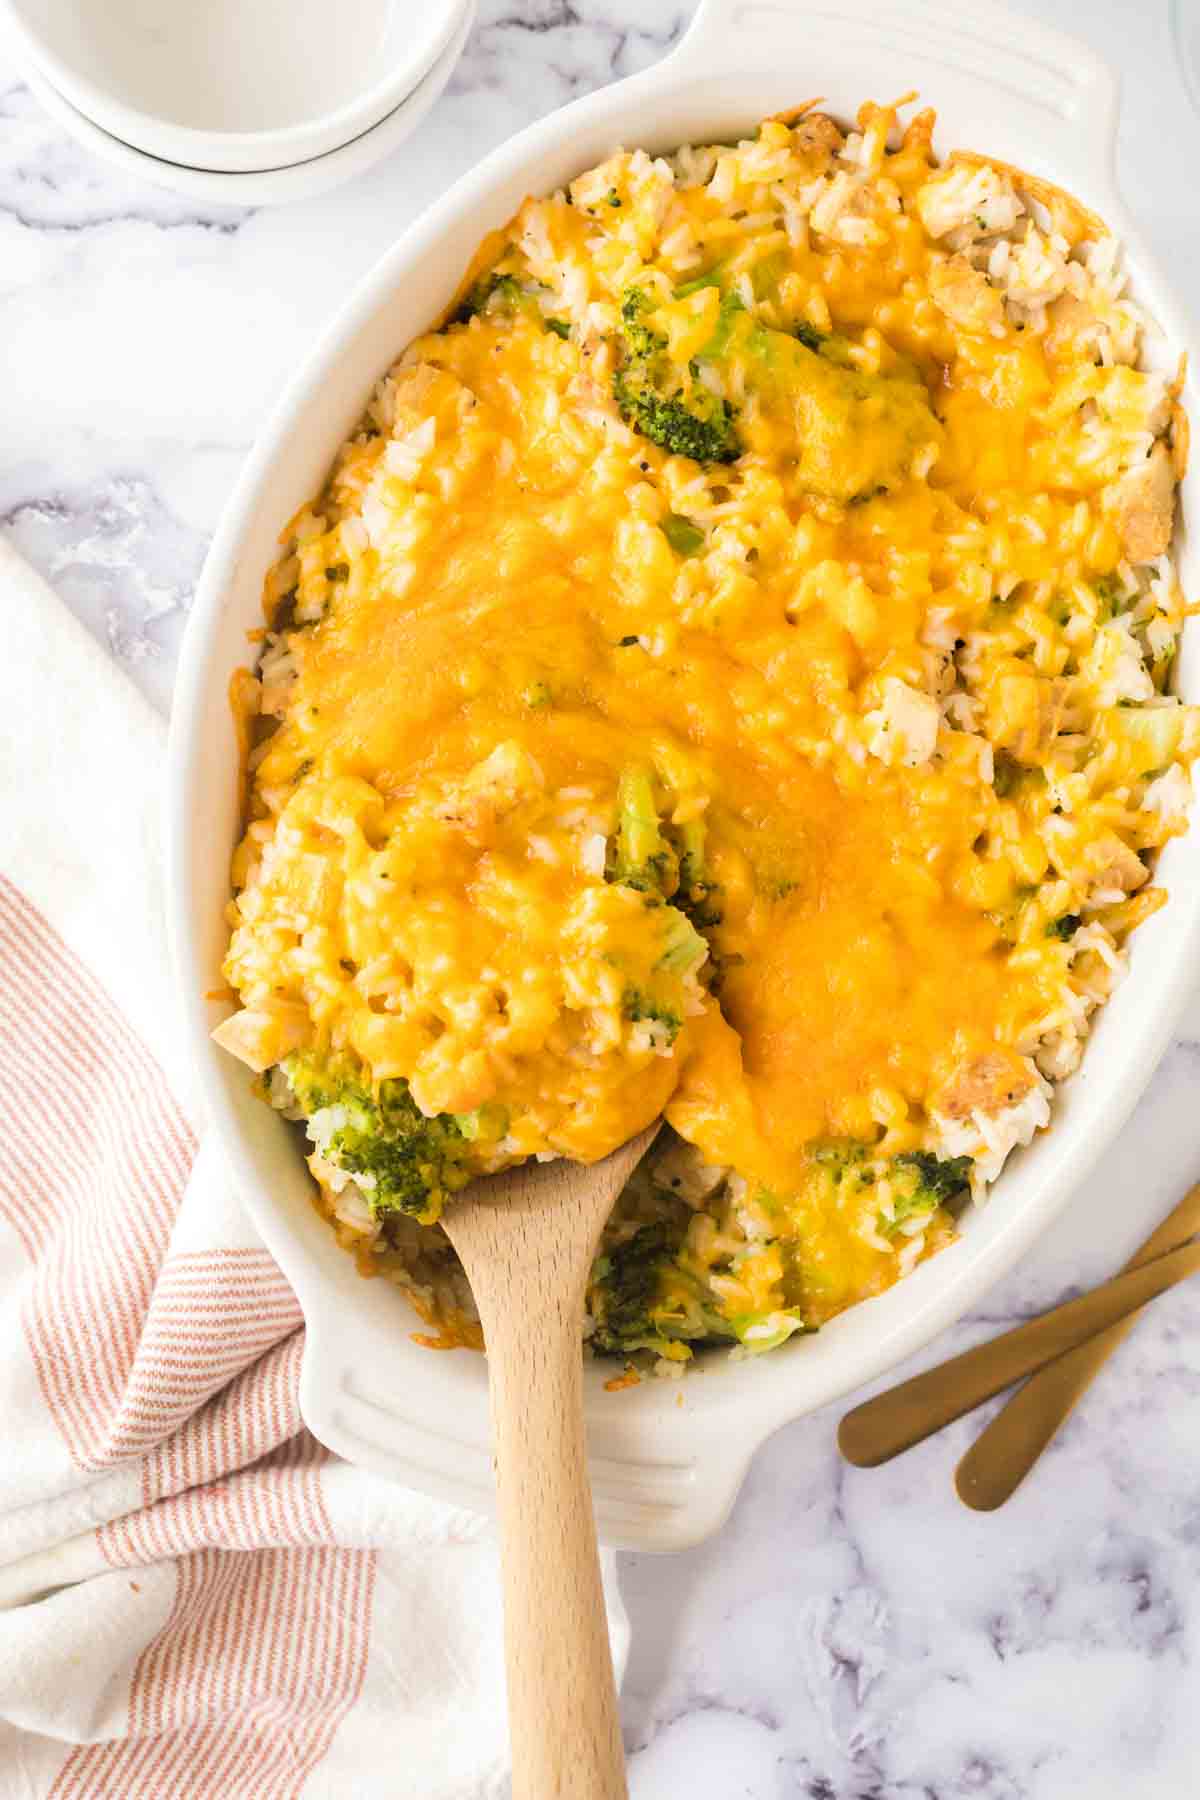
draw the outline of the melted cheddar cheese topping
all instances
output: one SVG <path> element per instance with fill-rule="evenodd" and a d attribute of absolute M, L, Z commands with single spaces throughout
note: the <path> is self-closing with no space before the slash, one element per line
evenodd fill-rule
<path fill-rule="evenodd" d="M 1091 1014 L 1119 973 L 1123 936 L 1161 897 L 1147 882 L 1147 854 L 1182 826 L 1195 722 L 1164 690 L 1183 605 L 1166 556 L 1184 426 L 1166 378 L 1138 367 L 1139 331 L 1102 228 L 1064 197 L 977 158 L 934 163 L 927 114 L 898 136 L 893 114 L 868 106 L 849 135 L 820 113 L 769 122 L 738 147 L 618 155 L 552 198 L 529 202 L 491 250 L 459 315 L 403 354 L 316 503 L 297 518 L 267 589 L 273 629 L 259 672 L 250 823 L 235 862 L 227 977 L 243 1003 L 223 1038 L 260 1071 L 300 1058 L 340 1059 L 368 1093 L 406 1093 L 422 1118 L 451 1117 L 460 1176 L 539 1153 L 596 1160 L 663 1112 L 683 1143 L 644 1178 L 610 1237 L 622 1255 L 666 1206 L 670 1263 L 655 1267 L 651 1329 L 626 1330 L 601 1273 L 592 1308 L 605 1346 L 686 1356 L 686 1341 L 719 1334 L 762 1348 L 885 1285 L 951 1231 L 945 1200 L 994 1176 L 1008 1149 L 1046 1122 L 1050 1085 L 1075 1067 Z M 353 1178 L 372 1234 L 387 1217 L 374 1165 L 345 1153 L 346 1109 L 322 1091 L 314 1163 L 334 1211 Z M 427 1221 L 456 1183 L 430 1181 Z"/>

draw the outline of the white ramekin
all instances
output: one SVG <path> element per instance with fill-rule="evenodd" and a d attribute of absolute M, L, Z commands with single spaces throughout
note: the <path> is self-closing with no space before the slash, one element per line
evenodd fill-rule
<path fill-rule="evenodd" d="M 21 73 L 46 112 L 88 151 L 129 174 L 203 202 L 258 207 L 308 199 L 341 186 L 393 153 L 416 129 L 442 93 L 456 65 L 474 21 L 476 0 L 469 0 L 453 39 L 414 91 L 391 114 L 350 143 L 305 162 L 283 168 L 251 173 L 226 173 L 190 168 L 156 159 L 114 137 L 83 116 L 59 93 L 31 60 L 26 62 Z"/>
<path fill-rule="evenodd" d="M 203 172 L 251 173 L 286 169 L 347 146 L 387 118 L 412 94 L 458 32 L 466 0 L 426 0 L 417 8 L 392 0 L 215 0 L 210 4 L 163 7 L 160 0 L 0 0 L 0 17 L 18 50 L 70 106 L 101 131 L 153 158 Z"/>
<path fill-rule="evenodd" d="M 475 1510 L 492 1506 L 484 1359 L 466 1351 L 435 1355 L 412 1343 L 413 1316 L 386 1282 L 362 1280 L 310 1203 L 308 1178 L 287 1126 L 252 1094 L 244 1070 L 210 1046 L 208 1034 L 227 1008 L 211 999 L 226 938 L 229 854 L 238 828 L 236 736 L 226 697 L 231 672 L 253 656 L 246 632 L 261 622 L 261 584 L 283 523 L 320 488 L 333 456 L 389 362 L 447 303 L 481 237 L 506 223 L 526 194 L 550 190 L 619 147 L 730 138 L 765 114 L 820 94 L 837 113 L 914 88 L 940 111 L 939 144 L 979 148 L 1070 187 L 1125 237 L 1135 293 L 1161 323 L 1168 358 L 1198 344 L 1127 216 L 1114 186 L 1117 81 L 1091 52 L 1069 38 L 979 0 L 704 0 L 690 33 L 665 63 L 540 121 L 492 154 L 411 227 L 339 311 L 293 380 L 247 463 L 211 551 L 189 628 L 173 715 L 169 792 L 169 900 L 178 980 L 215 1134 L 257 1226 L 296 1289 L 308 1323 L 300 1402 L 310 1428 L 339 1454 Z M 586 1369 L 586 1401 L 594 1490 L 601 1533 L 610 1544 L 666 1550 L 696 1542 L 724 1520 L 755 1449 L 779 1426 L 885 1372 L 957 1318 L 1036 1241 L 1113 1137 L 1146 1084 L 1200 964 L 1200 827 L 1166 847 L 1160 867 L 1172 900 L 1135 935 L 1130 975 L 1102 1014 L 1081 1070 L 1060 1092 L 1054 1128 L 1013 1159 L 986 1206 L 966 1219 L 962 1239 L 893 1288 L 763 1359 L 737 1364 L 718 1354 L 679 1383 L 651 1381 L 620 1393 L 604 1391 L 611 1364 Z M 1200 695 L 1200 639 L 1187 631 L 1178 664 L 1181 692 Z M 1183 542 L 1184 580 L 1197 585 L 1196 549 Z M 1185 509 L 1197 504 L 1197 477 L 1184 482 Z M 1197 412 L 1195 381 L 1185 397 Z"/>

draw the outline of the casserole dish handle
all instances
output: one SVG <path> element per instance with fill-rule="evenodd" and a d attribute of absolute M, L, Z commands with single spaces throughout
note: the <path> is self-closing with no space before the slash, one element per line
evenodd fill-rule
<path fill-rule="evenodd" d="M 673 70 L 694 64 L 698 73 L 711 74 L 770 44 L 772 55 L 797 59 L 797 103 L 810 97 L 804 86 L 804 60 L 815 43 L 825 64 L 832 44 L 840 55 L 892 71 L 897 87 L 915 83 L 932 96 L 951 79 L 955 88 L 987 90 L 990 116 L 1002 104 L 1008 139 L 1028 146 L 1027 159 L 1010 158 L 1033 170 L 1043 158 L 1086 190 L 1113 192 L 1119 83 L 1110 67 L 1082 42 L 987 0 L 700 0 L 692 25 L 670 59 Z"/>

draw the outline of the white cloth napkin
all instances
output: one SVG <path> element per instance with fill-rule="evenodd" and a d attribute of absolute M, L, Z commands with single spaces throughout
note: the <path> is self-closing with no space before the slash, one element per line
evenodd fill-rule
<path fill-rule="evenodd" d="M 174 1022 L 160 902 L 158 807 L 164 744 L 160 720 L 45 586 L 0 539 L 0 608 L 5 626 L 0 708 L 0 1795 L 130 1800 L 388 1796 L 390 1800 L 488 1800 L 507 1791 L 497 1554 L 491 1526 L 334 1460 L 302 1427 L 296 1395 L 304 1325 L 295 1299 L 237 1202 L 213 1150 L 196 1151 L 194 1099 Z M 628 1638 L 609 1557 L 606 1581 L 618 1667 Z"/>

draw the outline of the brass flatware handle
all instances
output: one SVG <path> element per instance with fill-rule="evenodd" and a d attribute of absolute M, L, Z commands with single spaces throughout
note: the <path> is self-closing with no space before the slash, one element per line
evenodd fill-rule
<path fill-rule="evenodd" d="M 837 1442 L 845 1459 L 859 1467 L 876 1467 L 918 1443 L 1034 1371 L 1106 1329 L 1200 1267 L 1200 1244 L 1183 1247 L 1142 1267 L 1120 1275 L 1096 1289 L 904 1383 L 850 1411 L 840 1423 Z"/>
<path fill-rule="evenodd" d="M 1140 1313 L 1135 1311 L 1035 1373 L 986 1427 L 961 1460 L 955 1474 L 956 1490 L 964 1503 L 976 1510 L 991 1511 L 1008 1501 L 1114 1351 L 1133 1328 Z M 1186 1242 L 1200 1229 L 1200 1186 L 1197 1182 L 1125 1265 L 1126 1270 L 1142 1267 Z"/>

